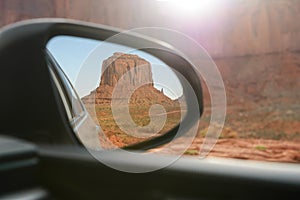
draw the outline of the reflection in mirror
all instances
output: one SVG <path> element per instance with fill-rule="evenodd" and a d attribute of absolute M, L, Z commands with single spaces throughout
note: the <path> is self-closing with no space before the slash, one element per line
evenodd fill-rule
<path fill-rule="evenodd" d="M 57 36 L 48 43 L 47 48 L 56 60 L 73 84 L 87 111 L 93 120 L 95 124 L 102 128 L 99 131 L 104 133 L 105 138 L 101 138 L 101 132 L 98 137 L 103 148 L 110 148 L 123 147 L 138 143 L 164 134 L 179 125 L 186 113 L 186 106 L 182 86 L 175 72 L 167 65 L 157 58 L 143 51 L 112 43 L 67 36 Z M 107 138 L 110 143 L 104 142 Z"/>

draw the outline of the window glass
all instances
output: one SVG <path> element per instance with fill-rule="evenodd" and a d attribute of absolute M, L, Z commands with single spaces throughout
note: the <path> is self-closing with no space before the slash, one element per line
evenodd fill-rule
<path fill-rule="evenodd" d="M 133 8 L 128 13 L 128 1 L 119 1 L 113 4 L 100 1 L 58 1 L 54 4 L 33 0 L 21 1 L 2 0 L 0 4 L 0 27 L 22 20 L 47 17 L 58 17 L 74 19 L 112 26 L 124 29 L 130 29 L 134 27 L 162 27 L 182 32 L 190 37 L 205 48 L 217 64 L 225 84 L 227 99 L 227 113 L 226 122 L 220 138 L 208 156 L 252 160 L 300 163 L 300 103 L 300 78 L 300 24 L 297 20 L 300 15 L 298 11 L 300 1 L 289 0 L 275 1 L 255 1 L 251 0 L 237 1 L 197 1 L 196 5 L 182 3 L 178 1 L 172 5 L 170 1 L 136 1 Z M 81 63 L 74 61 L 74 57 L 83 61 L 96 45 L 92 42 L 84 48 L 73 46 L 74 54 L 68 59 L 62 59 L 64 45 L 58 47 L 53 55 L 72 83 L 74 83 L 79 72 Z M 192 146 L 186 151 L 186 155 L 198 157 L 211 117 L 210 95 L 204 86 L 204 95 L 205 111 L 201 119 L 200 128 Z M 79 116 L 83 109 L 78 104 L 72 116 Z M 76 88 L 80 98 L 89 92 L 81 88 Z M 176 44 L 177 40 L 166 35 L 164 41 Z M 71 93 L 67 95 L 72 99 L 79 99 Z M 80 39 L 75 43 L 80 44 Z M 66 85 L 70 84 L 66 80 Z"/>

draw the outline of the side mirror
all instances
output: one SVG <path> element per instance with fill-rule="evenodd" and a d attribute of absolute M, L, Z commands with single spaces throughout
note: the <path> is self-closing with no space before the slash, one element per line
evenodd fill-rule
<path fill-rule="evenodd" d="M 0 65 L 7 69 L 0 75 L 2 94 L 6 97 L 1 100 L 1 109 L 10 114 L 0 117 L 5 123 L 4 129 L 14 124 L 13 115 L 20 113 L 27 114 L 14 134 L 44 143 L 52 142 L 57 143 L 81 144 L 93 149 L 110 148 L 108 144 L 114 143 L 106 136 L 115 134 L 115 127 L 121 127 L 116 137 L 122 138 L 124 132 L 131 134 L 130 138 L 139 138 L 118 146 L 128 150 L 147 150 L 168 143 L 176 137 L 181 137 L 198 121 L 203 111 L 202 90 L 198 73 L 189 61 L 180 55 L 176 49 L 165 43 L 139 34 L 129 33 L 103 26 L 97 26 L 81 22 L 66 20 L 35 20 L 14 25 L 1 32 L 0 53 Z M 71 83 L 65 73 L 62 64 L 66 59 L 79 61 L 72 49 L 72 45 L 79 41 L 83 48 L 92 43 L 99 49 L 92 52 L 82 50 L 82 54 L 88 55 L 83 64 L 76 80 Z M 10 109 L 4 106 L 7 100 L 23 103 L 24 107 L 20 106 Z M 67 40 L 72 41 L 68 51 L 57 57 L 62 49 L 67 46 Z M 180 92 L 173 94 L 168 89 L 175 90 L 179 88 Z M 9 88 L 2 88 L 10 82 Z M 15 57 L 15 60 L 5 59 Z M 161 80 L 165 84 L 159 85 Z M 110 125 L 107 120 L 114 123 Z M 20 99 L 16 98 L 20 93 Z M 17 93 L 22 86 L 21 92 Z"/>

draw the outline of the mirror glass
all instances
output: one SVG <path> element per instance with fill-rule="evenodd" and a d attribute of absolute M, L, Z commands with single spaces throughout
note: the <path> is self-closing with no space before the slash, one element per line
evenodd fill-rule
<path fill-rule="evenodd" d="M 134 49 L 126 46 L 108 42 L 68 36 L 56 36 L 49 41 L 47 48 L 50 53 L 56 61 L 58 66 L 62 69 L 69 80 L 75 89 L 85 109 L 86 113 L 93 122 L 94 126 L 98 127 L 100 144 L 105 148 L 116 148 L 129 146 L 164 134 L 171 130 L 180 124 L 186 114 L 186 105 L 182 87 L 178 73 L 159 59 L 149 54 L 142 50 Z M 87 117 L 80 123 L 76 123 L 73 130 L 78 130 L 82 124 L 86 124 Z"/>

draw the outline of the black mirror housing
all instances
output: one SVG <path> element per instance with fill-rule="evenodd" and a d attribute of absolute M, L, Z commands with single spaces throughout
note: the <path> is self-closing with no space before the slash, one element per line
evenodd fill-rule
<path fill-rule="evenodd" d="M 105 26 L 65 19 L 40 19 L 36 20 L 30 20 L 17 23 L 4 28 L 0 33 L 0 64 L 1 68 L 0 79 L 0 90 L 2 93 L 0 101 L 0 108 L 2 112 L 0 119 L 2 123 L 0 131 L 15 136 L 41 143 L 69 144 L 72 145 L 81 143 L 74 134 L 73 130 L 69 123 L 65 109 L 58 92 L 55 88 L 48 69 L 46 59 L 46 46 L 49 40 L 54 37 L 60 35 L 65 35 L 100 40 L 105 40 L 121 32 L 121 30 Z M 186 90 L 187 104 L 188 109 L 187 116 L 183 121 L 183 126 L 187 129 L 197 122 L 203 111 L 202 89 L 198 74 L 188 60 L 176 53 L 177 50 L 161 41 L 138 34 L 126 34 L 126 33 L 113 42 L 135 48 L 141 44 L 152 47 L 142 50 L 158 58 L 182 74 L 192 87 L 193 91 Z M 127 147 L 127 149 L 142 150 L 153 148 L 166 143 L 172 140 L 176 134 L 178 127 L 173 129 L 168 133 L 160 137 L 134 145 Z M 189 102 L 189 92 L 194 92 L 197 97 L 197 109 L 193 108 L 194 102 Z M 12 108 L 5 105 L 9 103 L 16 106 Z M 200 115 L 196 112 L 194 110 L 200 110 Z"/>

